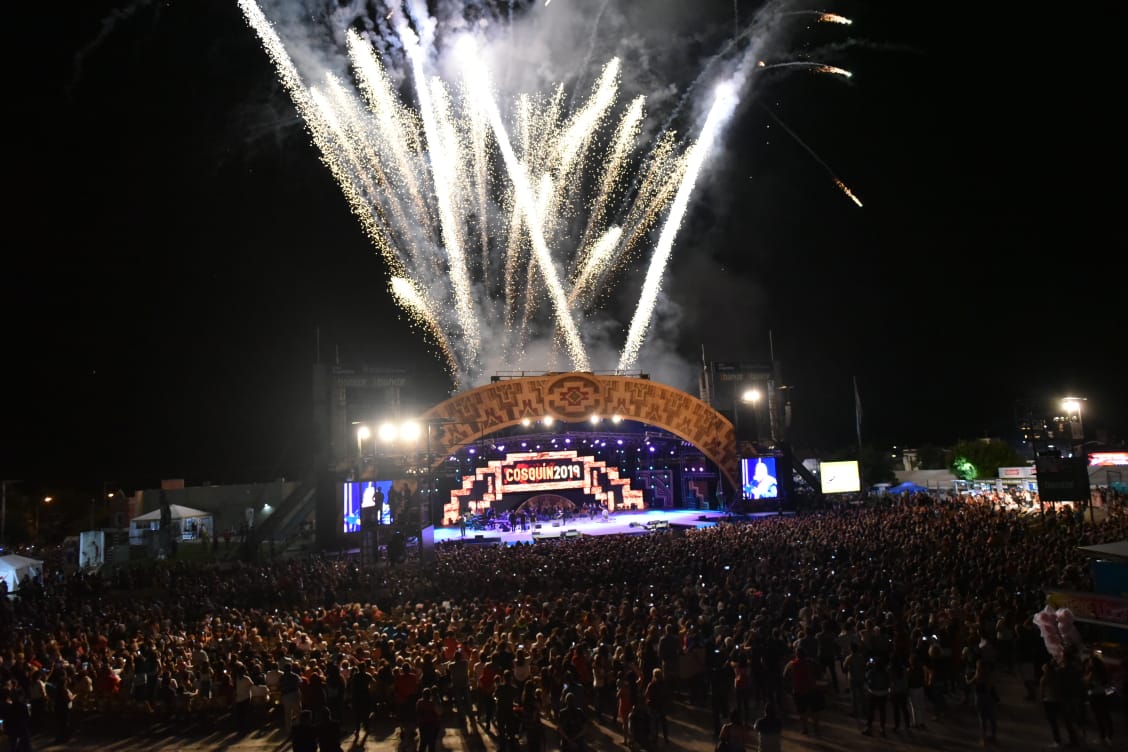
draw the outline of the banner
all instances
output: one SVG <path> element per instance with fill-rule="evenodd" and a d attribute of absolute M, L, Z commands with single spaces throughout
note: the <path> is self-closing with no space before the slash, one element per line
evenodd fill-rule
<path fill-rule="evenodd" d="M 1068 608 L 1073 614 L 1075 620 L 1099 625 L 1123 628 L 1128 628 L 1128 598 L 1092 593 L 1073 591 L 1052 591 L 1047 591 L 1047 603 L 1055 609 Z"/>

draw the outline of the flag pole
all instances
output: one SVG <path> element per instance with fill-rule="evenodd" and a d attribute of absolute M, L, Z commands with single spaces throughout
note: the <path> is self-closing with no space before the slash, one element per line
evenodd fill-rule
<path fill-rule="evenodd" d="M 863 415 L 856 376 L 853 376 L 853 384 L 855 404 L 855 417 L 857 441 L 859 455 L 859 459 L 861 458 L 862 444 L 862 419 Z"/>

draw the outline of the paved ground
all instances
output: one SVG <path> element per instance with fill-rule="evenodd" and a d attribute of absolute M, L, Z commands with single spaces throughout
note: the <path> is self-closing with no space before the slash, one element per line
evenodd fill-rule
<path fill-rule="evenodd" d="M 142 723 L 127 719 L 92 715 L 82 719 L 72 739 L 63 744 L 54 743 L 51 736 L 38 736 L 33 747 L 36 752 L 51 751 L 102 752 L 201 752 L 221 749 L 236 752 L 283 752 L 291 747 L 274 727 L 273 719 L 263 719 L 270 727 L 242 737 L 233 733 L 229 716 L 171 726 Z M 929 721 L 927 729 L 914 732 L 912 736 L 892 732 L 891 719 L 887 738 L 862 736 L 856 722 L 849 717 L 847 697 L 840 695 L 832 697 L 829 709 L 823 713 L 821 735 L 812 738 L 801 734 L 797 718 L 789 716 L 785 725 L 783 749 L 810 752 L 881 751 L 967 750 L 979 747 L 978 723 L 972 710 L 957 707 L 944 722 Z M 1035 751 L 1049 748 L 1052 740 L 1038 704 L 1022 701 L 1022 690 L 1014 676 L 1004 675 L 999 679 L 1003 703 L 999 708 L 998 749 Z M 658 752 L 713 752 L 711 715 L 705 709 L 679 703 L 671 715 L 669 745 L 660 745 Z M 451 752 L 497 752 L 498 745 L 495 736 L 459 730 L 457 716 L 449 715 L 439 749 Z M 345 752 L 403 752 L 391 722 L 381 722 L 370 735 L 354 742 L 351 734 L 341 741 Z M 605 722 L 593 724 L 589 747 L 592 752 L 624 752 L 619 731 Z M 1116 718 L 1119 749 L 1127 749 L 1128 729 L 1122 716 Z M 559 749 L 556 734 L 548 729 L 546 750 Z M 1086 749 L 1102 749 L 1092 739 Z"/>

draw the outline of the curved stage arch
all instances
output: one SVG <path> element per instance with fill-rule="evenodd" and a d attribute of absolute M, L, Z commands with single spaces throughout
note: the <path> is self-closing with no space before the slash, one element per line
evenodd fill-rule
<path fill-rule="evenodd" d="M 719 468 L 732 488 L 738 488 L 738 462 L 733 425 L 727 418 L 697 398 L 681 390 L 645 379 L 632 377 L 573 372 L 507 379 L 461 393 L 433 407 L 422 417 L 422 421 L 434 427 L 430 437 L 432 450 L 441 450 L 441 454 L 431 457 L 434 468 L 462 448 L 507 427 L 518 425 L 523 419 L 538 420 L 547 415 L 566 423 L 581 423 L 594 415 L 619 417 L 656 426 L 694 445 Z"/>

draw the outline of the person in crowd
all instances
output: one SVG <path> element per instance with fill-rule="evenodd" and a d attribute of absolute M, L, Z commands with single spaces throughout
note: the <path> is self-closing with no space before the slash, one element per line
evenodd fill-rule
<path fill-rule="evenodd" d="M 868 708 L 866 725 L 862 733 L 866 735 L 872 735 L 875 717 L 879 720 L 881 737 L 886 737 L 886 716 L 891 684 L 887 661 L 875 656 L 868 659 L 865 675 L 865 686 Z"/>
<path fill-rule="evenodd" d="M 851 696 L 851 716 L 859 721 L 859 725 L 863 721 L 868 711 L 868 706 L 865 681 L 867 665 L 860 642 L 851 642 L 849 652 L 843 662 L 843 669 L 849 684 Z"/>
<path fill-rule="evenodd" d="M 1103 659 L 1097 655 L 1091 655 L 1085 660 L 1084 675 L 1084 681 L 1088 702 L 1097 726 L 1098 734 L 1102 744 L 1110 746 L 1112 742 L 1114 727 L 1112 716 L 1112 702 L 1111 697 L 1115 692 L 1115 688 L 1111 683 L 1109 673 Z"/>
<path fill-rule="evenodd" d="M 928 702 L 926 694 L 926 672 L 923 660 L 919 652 L 913 652 L 909 657 L 909 663 L 906 673 L 906 682 L 908 690 L 908 698 L 911 728 L 923 730 L 927 728 L 925 720 Z"/>
<path fill-rule="evenodd" d="M 493 702 L 496 708 L 496 714 L 499 752 L 517 752 L 519 744 L 520 720 L 517 711 L 520 690 L 515 681 L 512 669 L 504 669 L 495 684 Z"/>
<path fill-rule="evenodd" d="M 463 727 L 468 729 L 474 718 L 471 705 L 470 688 L 470 667 L 465 652 L 459 648 L 455 653 L 453 658 L 447 665 L 447 673 L 450 689 L 452 705 L 459 715 L 459 722 Z"/>
<path fill-rule="evenodd" d="M 523 686 L 520 709 L 521 725 L 526 741 L 525 752 L 544 752 L 545 746 L 545 739 L 543 697 L 541 690 L 536 681 L 526 681 Z"/>
<path fill-rule="evenodd" d="M 419 735 L 418 752 L 436 752 L 441 731 L 441 715 L 438 707 L 433 698 L 432 687 L 423 687 L 415 704 L 414 713 Z"/>
<path fill-rule="evenodd" d="M 980 722 L 980 735 L 981 747 L 996 743 L 997 721 L 996 707 L 997 703 L 997 695 L 992 676 L 992 672 L 987 661 L 981 658 L 976 662 L 975 671 L 968 681 L 973 690 L 975 709 Z"/>
<path fill-rule="evenodd" d="M 616 698 L 617 702 L 617 716 L 623 736 L 622 743 L 629 746 L 631 740 L 630 725 L 630 717 L 637 703 L 638 691 L 637 687 L 636 676 L 633 671 L 626 671 L 621 673 L 618 683 Z"/>
<path fill-rule="evenodd" d="M 809 658 L 802 648 L 796 648 L 792 658 L 785 667 L 784 672 L 801 724 L 802 734 L 807 735 L 813 731 L 817 736 L 819 733 L 819 714 L 823 709 L 825 701 L 821 690 L 817 683 L 817 674 L 820 666 Z"/>
<path fill-rule="evenodd" d="M 564 697 L 564 705 L 559 715 L 558 726 L 561 752 L 579 752 L 585 749 L 585 736 L 587 732 L 589 722 L 575 694 L 570 693 Z"/>
<path fill-rule="evenodd" d="M 373 681 L 373 677 L 369 671 L 369 660 L 364 660 L 350 676 L 348 687 L 353 715 L 354 729 L 354 740 L 359 740 L 362 730 L 367 736 L 372 713 L 372 703 L 371 688 Z"/>
<path fill-rule="evenodd" d="M 661 733 L 664 742 L 669 744 L 669 725 L 668 716 L 670 704 L 670 690 L 662 668 L 653 668 L 650 680 L 644 690 L 643 695 L 651 725 L 650 737 L 653 744 L 657 743 L 659 733 Z"/>
<path fill-rule="evenodd" d="M 752 736 L 753 729 L 743 722 L 743 717 L 739 709 L 735 709 L 730 712 L 728 721 L 722 726 L 716 747 L 717 752 L 747 752 Z M 770 728 L 766 733 L 770 736 Z M 769 726 L 767 720 L 764 725 Z M 769 707 L 773 707 L 769 702 Z"/>
<path fill-rule="evenodd" d="M 281 715 L 281 726 L 283 734 L 288 735 L 293 723 L 297 718 L 301 708 L 301 682 L 291 662 L 286 662 L 278 681 Z"/>
<path fill-rule="evenodd" d="M 717 738 L 723 723 L 727 721 L 730 709 L 734 680 L 734 674 L 727 654 L 731 649 L 718 638 L 714 638 L 705 656 L 709 698 L 713 722 L 713 739 Z"/>
<path fill-rule="evenodd" d="M 302 710 L 299 714 L 297 721 L 290 729 L 289 737 L 292 744 L 293 752 L 318 752 L 318 732 L 314 724 L 312 710 Z"/>
<path fill-rule="evenodd" d="M 54 714 L 56 743 L 62 744 L 68 740 L 71 733 L 72 711 L 75 694 L 71 688 L 71 678 L 64 664 L 59 662 L 47 681 L 51 692 L 51 701 Z"/>
<path fill-rule="evenodd" d="M 317 713 L 313 714 L 313 722 L 317 732 L 318 752 L 342 752 L 341 741 L 342 732 L 340 720 L 335 716 L 328 706 L 323 708 Z"/>
<path fill-rule="evenodd" d="M 3 723 L 3 733 L 8 737 L 8 745 L 10 752 L 32 752 L 32 732 L 30 703 L 22 687 L 17 686 L 11 689 L 6 688 L 0 689 L 0 719 Z"/>
<path fill-rule="evenodd" d="M 907 732 L 911 733 L 912 723 L 909 698 L 910 686 L 908 672 L 903 663 L 895 657 L 889 664 L 890 690 L 889 699 L 893 717 L 894 731 L 898 732 L 903 724 Z M 923 682 L 923 672 L 921 678 Z"/>
<path fill-rule="evenodd" d="M 1068 735 L 1070 747 L 1078 747 L 1078 737 L 1077 728 L 1072 717 L 1065 712 L 1065 707 L 1062 682 L 1058 668 L 1051 660 L 1043 664 L 1039 687 L 1042 704 L 1045 716 L 1050 728 L 1055 745 L 1060 747 L 1062 743 L 1062 738 L 1060 730 L 1060 723 L 1064 721 Z"/>
<path fill-rule="evenodd" d="M 1013 653 L 1019 676 L 1032 656 L 1041 664 L 1053 662 L 1023 615 L 1042 611 L 1045 588 L 1091 590 L 1091 576 L 1078 547 L 1128 538 L 1128 513 L 1113 505 L 1097 521 L 1047 513 L 1045 521 L 997 504 L 924 496 L 893 505 L 872 504 L 702 528 L 679 536 L 594 536 L 553 544 L 490 547 L 436 544 L 434 557 L 368 572 L 351 557 L 282 557 L 264 562 L 162 560 L 82 572 L 63 568 L 63 558 L 46 551 L 43 577 L 0 602 L 0 683 L 21 685 L 49 728 L 58 706 L 55 681 L 47 687 L 41 667 L 63 667 L 68 682 L 102 707 L 102 679 L 114 673 L 122 683 L 112 712 L 151 719 L 162 675 L 176 682 L 181 698 L 211 678 L 212 703 L 195 706 L 203 727 L 235 708 L 238 663 L 255 686 L 271 680 L 259 668 L 279 663 L 299 669 L 310 687 L 323 676 L 328 707 L 332 668 L 339 665 L 345 689 L 340 721 L 357 732 L 374 721 L 398 723 L 393 669 L 408 666 L 418 677 L 413 699 L 428 685 L 454 696 L 452 657 L 462 650 L 470 666 L 499 654 L 499 669 L 518 671 L 520 645 L 527 650 L 526 684 L 542 690 L 543 712 L 559 721 L 561 691 L 598 697 L 595 668 L 600 652 L 610 659 L 604 686 L 617 688 L 619 676 L 649 677 L 675 654 L 661 639 L 672 632 L 682 638 L 678 671 L 687 667 L 691 639 L 701 646 L 702 702 L 716 714 L 715 735 L 733 710 L 734 670 L 746 658 L 752 679 L 748 711 L 779 701 L 790 645 L 812 645 L 821 666 L 826 622 L 838 629 L 844 669 L 856 668 L 849 647 L 857 642 L 864 700 L 866 653 L 907 664 L 913 724 L 923 721 L 913 660 L 919 663 L 941 732 L 966 739 L 962 713 L 943 714 L 943 697 L 959 690 L 964 646 L 1007 681 L 1007 652 Z M 1058 680 L 1036 690 L 1048 717 L 1078 736 L 1082 707 L 1100 729 L 1099 667 L 1082 667 L 1080 655 L 1067 657 Z M 628 743 L 627 709 L 647 704 L 638 685 L 622 705 L 611 704 Z M 679 697 L 668 708 L 673 744 L 689 710 Z M 1003 631 L 1018 624 L 1013 646 L 999 645 L 1000 617 Z M 492 690 L 469 703 L 468 719 L 496 694 Z M 251 714 L 247 728 L 256 730 L 275 716 Z M 89 723 L 70 730 L 71 738 L 100 732 Z M 836 696 L 826 713 L 847 712 Z M 477 687 L 480 675 L 468 671 L 468 687 Z M 187 714 L 178 713 L 167 722 L 178 728 Z M 870 717 L 869 708 L 858 707 L 859 722 Z"/>
<path fill-rule="evenodd" d="M 763 713 L 753 724 L 753 728 L 758 737 L 758 752 L 780 752 L 782 737 L 782 721 L 776 706 L 772 703 L 767 703 L 764 708 Z"/>
<path fill-rule="evenodd" d="M 834 627 L 834 622 L 829 619 L 824 619 L 822 628 L 816 635 L 817 649 L 816 647 L 817 660 L 821 668 L 821 673 L 826 676 L 830 687 L 836 695 L 840 691 L 837 670 L 841 657 L 838 652 L 838 633 Z"/>

